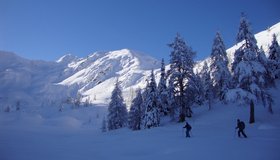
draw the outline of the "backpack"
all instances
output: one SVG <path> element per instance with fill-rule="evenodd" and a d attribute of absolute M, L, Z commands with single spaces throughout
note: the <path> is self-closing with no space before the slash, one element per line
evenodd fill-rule
<path fill-rule="evenodd" d="M 186 124 L 186 128 L 189 130 L 193 129 L 192 128 L 189 124 Z"/>
<path fill-rule="evenodd" d="M 240 123 L 240 129 L 243 129 L 241 130 L 245 129 L 245 124 L 242 120 Z"/>

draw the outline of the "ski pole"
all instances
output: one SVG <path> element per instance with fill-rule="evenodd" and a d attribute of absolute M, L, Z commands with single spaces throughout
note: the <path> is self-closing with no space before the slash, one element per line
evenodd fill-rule
<path fill-rule="evenodd" d="M 190 133 L 191 137 L 193 137 L 193 134 L 191 130 Z"/>

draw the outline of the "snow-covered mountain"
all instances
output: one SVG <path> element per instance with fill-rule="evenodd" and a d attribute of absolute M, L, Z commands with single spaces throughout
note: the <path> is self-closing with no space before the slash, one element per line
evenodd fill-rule
<path fill-rule="evenodd" d="M 12 107 L 18 102 L 32 106 L 46 106 L 50 103 L 58 105 L 64 101 L 69 97 L 77 97 L 79 94 L 82 98 L 82 101 L 89 101 L 96 104 L 103 103 L 108 103 L 112 90 L 117 79 L 120 81 L 120 85 L 123 91 L 125 101 L 129 104 L 134 95 L 134 91 L 138 88 L 144 88 L 146 85 L 146 80 L 152 69 L 155 69 L 156 79 L 159 79 L 159 74 L 160 62 L 154 58 L 138 52 L 126 49 L 107 52 L 98 52 L 91 54 L 84 58 L 79 58 L 70 54 L 65 55 L 55 62 L 35 61 L 22 58 L 13 53 L 0 51 L 0 108 L 2 109 L 8 105 Z M 280 43 L 280 23 L 278 23 L 264 31 L 260 32 L 255 35 L 259 48 L 261 45 L 266 53 L 272 40 L 272 35 L 276 34 L 278 40 Z M 229 61 L 232 62 L 234 52 L 240 43 L 227 50 Z M 210 58 L 206 58 L 205 60 L 197 63 L 195 71 L 200 72 L 204 61 L 210 62 Z"/>
<path fill-rule="evenodd" d="M 90 55 L 85 58 L 79 58 L 69 54 L 62 57 L 55 62 L 35 61 L 22 58 L 13 53 L 0 51 L 0 80 L 1 84 L 0 89 L 0 100 L 3 108 L 9 105 L 10 107 L 14 106 L 18 102 L 34 106 L 46 105 L 50 103 L 59 105 L 69 97 L 77 97 L 77 93 L 82 96 L 82 101 L 88 100 L 93 103 L 107 103 L 117 78 L 124 92 L 124 96 L 128 103 L 129 99 L 137 88 L 142 88 L 145 86 L 146 78 L 150 73 L 151 69 L 159 68 L 161 63 L 157 60 L 144 54 L 126 49 L 121 50 L 108 52 L 97 52 Z"/>
<path fill-rule="evenodd" d="M 71 75 L 59 83 L 60 85 L 67 86 L 71 88 L 77 88 L 77 90 L 83 97 L 83 101 L 88 100 L 93 103 L 104 103 L 108 102 L 116 81 L 118 79 L 123 90 L 127 101 L 129 100 L 129 96 L 138 88 L 143 88 L 145 85 L 146 78 L 150 73 L 150 69 L 155 69 L 160 67 L 160 62 L 152 57 L 126 49 L 121 50 L 108 52 L 97 52 L 90 55 L 85 58 L 75 59 L 69 63 L 68 62 L 68 67 L 63 71 L 66 73 L 72 73 Z M 60 60 L 57 62 L 59 63 L 65 62 Z"/>

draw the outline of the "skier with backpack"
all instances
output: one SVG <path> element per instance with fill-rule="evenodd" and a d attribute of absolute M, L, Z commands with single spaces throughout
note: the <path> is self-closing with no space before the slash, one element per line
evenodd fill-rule
<path fill-rule="evenodd" d="M 190 124 L 187 122 L 186 121 L 186 125 L 182 128 L 186 128 L 186 137 L 190 137 L 190 132 L 192 128 Z"/>
<path fill-rule="evenodd" d="M 241 119 L 237 119 L 237 127 L 234 129 L 238 129 L 238 136 L 240 139 L 241 133 L 246 139 L 247 137 L 247 136 L 244 131 L 245 127 L 245 123 L 242 121 L 239 120 Z"/>

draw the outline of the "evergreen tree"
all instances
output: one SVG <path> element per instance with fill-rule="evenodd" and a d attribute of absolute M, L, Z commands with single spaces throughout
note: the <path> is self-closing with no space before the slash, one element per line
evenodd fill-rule
<path fill-rule="evenodd" d="M 141 90 L 138 90 L 137 93 L 136 97 L 133 99 L 129 113 L 128 118 L 128 124 L 130 129 L 135 130 L 140 130 L 141 128 L 141 121 L 143 116 L 141 111 L 143 103 L 142 94 L 141 95 Z"/>
<path fill-rule="evenodd" d="M 191 117 L 192 115 L 191 105 L 195 102 L 195 97 L 199 95 L 198 92 L 195 92 L 197 88 L 192 84 L 196 84 L 195 81 L 196 80 L 195 75 L 193 71 L 194 62 L 193 59 L 195 55 L 195 52 L 189 47 L 188 47 L 183 39 L 178 33 L 173 43 L 169 44 L 169 45 L 172 49 L 170 56 L 171 57 L 170 62 L 170 72 L 169 70 L 171 82 L 173 82 L 174 88 L 173 92 L 175 99 L 176 106 L 180 106 L 179 114 L 179 119 L 180 123 L 185 121 L 185 117 Z"/>
<path fill-rule="evenodd" d="M 166 79 L 165 66 L 164 59 L 162 59 L 161 71 L 161 75 L 160 80 L 158 86 L 158 90 L 159 102 L 160 112 L 163 113 L 165 114 L 163 115 L 167 115 L 168 111 L 168 93 L 166 83 Z"/>
<path fill-rule="evenodd" d="M 170 115 L 172 121 L 174 121 L 176 116 L 177 116 L 179 107 L 176 102 L 176 92 L 174 92 L 175 90 L 175 88 L 173 80 L 174 78 L 171 76 L 169 80 L 169 84 L 167 89 L 168 93 L 168 100 L 167 98 L 168 104 L 168 108 Z"/>
<path fill-rule="evenodd" d="M 120 128 L 125 127 L 127 123 L 127 109 L 124 103 L 123 97 L 122 96 L 122 92 L 119 86 L 119 82 L 117 81 L 114 89 L 112 92 L 111 100 L 109 104 L 108 111 L 108 130 L 112 130 Z"/>
<path fill-rule="evenodd" d="M 264 84 L 266 87 L 271 86 L 275 85 L 274 84 L 274 82 L 271 78 L 269 72 L 270 67 L 269 64 L 268 58 L 266 56 L 262 46 L 261 46 L 258 52 L 257 53 L 257 59 L 262 65 L 265 69 L 264 73 L 263 71 L 264 80 L 265 80 Z"/>
<path fill-rule="evenodd" d="M 209 74 L 207 63 L 205 62 L 202 70 L 200 74 L 201 74 L 201 78 L 202 82 L 203 90 L 205 101 L 209 102 L 208 103 L 209 111 L 212 107 L 213 97 L 214 97 L 213 92 L 213 87 L 212 82 L 210 76 L 210 72 Z"/>
<path fill-rule="evenodd" d="M 82 102 L 81 99 L 82 101 L 82 97 L 81 93 L 77 93 L 76 98 L 74 100 L 74 108 L 79 108 L 81 106 Z"/>
<path fill-rule="evenodd" d="M 150 80 L 146 79 L 146 87 L 145 87 L 143 92 L 142 95 L 143 104 L 141 108 L 142 121 L 144 118 L 145 112 L 146 110 L 146 106 L 148 105 L 144 104 L 147 102 L 143 100 L 148 99 L 149 94 L 148 96 L 149 90 L 149 81 Z"/>
<path fill-rule="evenodd" d="M 271 44 L 269 48 L 269 55 L 268 53 L 269 64 L 270 64 L 268 68 L 269 68 L 269 73 L 272 80 L 277 79 L 279 79 L 280 77 L 280 47 L 277 41 L 276 35 L 274 33 L 273 38 L 273 39 Z"/>
<path fill-rule="evenodd" d="M 5 109 L 4 111 L 8 113 L 9 111 L 10 113 L 10 109 L 11 111 L 9 104 Z"/>
<path fill-rule="evenodd" d="M 241 13 L 241 17 L 240 22 L 239 31 L 237 35 L 236 42 L 238 43 L 243 41 L 244 40 L 245 40 L 245 44 L 246 48 L 250 48 L 254 50 L 255 51 L 259 50 L 258 49 L 257 42 L 254 36 L 254 35 L 251 30 L 250 25 L 246 17 L 245 13 Z"/>
<path fill-rule="evenodd" d="M 265 78 L 265 74 L 266 70 L 264 65 L 259 61 L 258 56 L 257 57 L 259 51 L 257 47 L 256 41 L 253 34 L 251 33 L 250 29 L 249 24 L 244 16 L 242 14 L 241 21 L 237 41 L 241 39 L 245 41 L 241 46 L 240 48 L 236 50 L 234 57 L 234 61 L 232 66 L 233 76 L 233 80 L 236 88 L 239 88 L 246 92 L 247 96 L 245 100 L 248 104 L 252 100 L 260 100 L 262 99 L 262 95 L 264 95 Z M 239 37 L 242 37 L 243 34 L 243 39 Z"/>
<path fill-rule="evenodd" d="M 146 108 L 144 117 L 143 122 L 144 128 L 158 127 L 160 123 L 160 120 L 159 109 L 157 105 L 158 104 L 157 99 L 157 89 L 154 74 L 152 70 L 150 78 L 151 77 L 147 90 L 147 97 L 145 97 L 144 102 L 145 108 Z"/>
<path fill-rule="evenodd" d="M 20 110 L 21 102 L 18 100 L 16 103 L 16 111 L 19 111 Z"/>
<path fill-rule="evenodd" d="M 213 43 L 211 55 L 210 74 L 211 79 L 212 77 L 213 87 L 213 93 L 215 93 L 214 97 L 223 100 L 226 93 L 229 87 L 231 78 L 231 75 L 228 68 L 228 59 L 224 43 L 219 32 L 217 32 Z"/>

